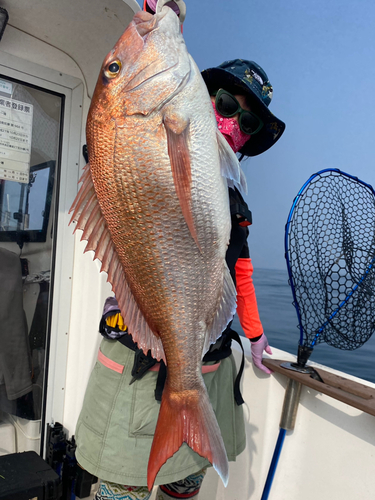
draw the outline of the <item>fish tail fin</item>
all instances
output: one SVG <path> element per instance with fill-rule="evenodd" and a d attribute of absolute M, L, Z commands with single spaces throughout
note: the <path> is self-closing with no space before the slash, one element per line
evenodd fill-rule
<path fill-rule="evenodd" d="M 147 485 L 151 492 L 156 476 L 164 463 L 177 452 L 184 441 L 192 449 L 201 456 L 208 459 L 220 476 L 225 486 L 227 487 L 229 467 L 226 453 L 220 430 L 205 387 L 202 380 L 202 388 L 185 391 L 181 393 L 172 392 L 166 383 L 163 393 L 159 416 L 151 449 L 148 465 Z"/>

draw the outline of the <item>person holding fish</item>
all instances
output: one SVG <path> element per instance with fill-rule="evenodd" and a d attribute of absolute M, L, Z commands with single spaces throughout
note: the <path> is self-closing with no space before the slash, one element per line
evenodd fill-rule
<path fill-rule="evenodd" d="M 200 73 L 186 49 L 177 16 L 181 0 L 173 10 L 160 1 L 147 0 L 146 12 L 139 12 L 103 63 L 87 120 L 88 164 L 81 179 L 82 185 L 72 208 L 76 228 L 83 230 L 82 238 L 100 261 L 115 294 L 106 301 L 100 326 L 103 337 L 96 364 L 90 378 L 76 430 L 77 460 L 81 467 L 102 480 L 96 500 L 128 498 L 147 500 L 154 484 L 159 485 L 157 499 L 196 498 L 207 468 L 211 463 L 226 485 L 228 481 L 228 460 L 233 461 L 245 449 L 246 441 L 239 377 L 231 351 L 231 340 L 241 340 L 229 327 L 236 309 L 245 334 L 250 339 L 254 366 L 267 373 L 271 373 L 262 363 L 262 352 L 271 352 L 258 315 L 247 238 L 252 216 L 243 198 L 246 182 L 235 153 L 254 157 L 273 146 L 283 133 L 285 125 L 268 110 L 273 89 L 263 68 L 251 61 L 237 59 Z"/>

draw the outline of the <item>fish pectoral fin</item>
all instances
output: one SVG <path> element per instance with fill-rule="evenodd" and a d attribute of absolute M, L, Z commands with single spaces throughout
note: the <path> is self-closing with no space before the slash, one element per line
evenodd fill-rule
<path fill-rule="evenodd" d="M 241 168 L 240 164 L 236 155 L 231 148 L 222 133 L 217 129 L 217 139 L 220 162 L 221 172 L 222 176 L 226 178 L 229 187 L 235 187 L 239 190 L 242 195 L 247 194 L 247 184 L 245 176 Z"/>
<path fill-rule="evenodd" d="M 198 389 L 184 391 L 180 393 L 171 391 L 167 381 L 163 393 L 161 405 L 148 463 L 147 483 L 149 491 L 151 491 L 157 475 L 163 464 L 178 451 L 183 442 L 187 443 L 190 448 L 210 462 L 218 473 L 226 487 L 227 486 L 229 469 L 227 456 L 219 427 L 203 381 Z"/>
<path fill-rule="evenodd" d="M 81 240 L 87 240 L 85 251 L 94 250 L 94 260 L 98 259 L 102 264 L 100 271 L 108 274 L 107 281 L 111 284 L 121 311 L 124 321 L 132 335 L 133 339 L 146 355 L 149 349 L 153 357 L 160 361 L 166 359 L 161 339 L 153 333 L 138 306 L 130 288 L 107 224 L 99 205 L 91 175 L 89 165 L 85 165 L 84 172 L 80 180 L 82 184 L 70 211 L 73 212 L 71 222 L 76 221 L 76 229 L 82 230 Z"/>
<path fill-rule="evenodd" d="M 189 121 L 185 119 L 173 116 L 173 119 L 169 117 L 164 117 L 164 124 L 167 136 L 168 152 L 170 160 L 173 178 L 176 191 L 184 218 L 189 229 L 191 235 L 200 250 L 201 250 L 199 243 L 192 212 L 191 185 L 192 182 L 190 156 L 188 145 L 189 125 Z"/>

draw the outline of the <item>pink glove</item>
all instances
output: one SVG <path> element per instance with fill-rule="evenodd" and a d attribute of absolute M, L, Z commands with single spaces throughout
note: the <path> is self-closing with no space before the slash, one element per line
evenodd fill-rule
<path fill-rule="evenodd" d="M 178 7 L 176 3 L 173 1 L 166 3 L 166 5 L 168 5 L 178 16 L 180 12 Z M 156 12 L 156 5 L 158 0 L 147 0 L 147 3 L 151 10 L 153 10 L 153 12 Z"/>
<path fill-rule="evenodd" d="M 272 354 L 272 351 L 268 343 L 267 336 L 263 332 L 263 334 L 259 340 L 255 342 L 251 342 L 251 351 L 252 355 L 253 363 L 257 368 L 268 374 L 273 373 L 266 366 L 262 364 L 262 357 L 263 351 L 267 352 L 268 354 Z"/>

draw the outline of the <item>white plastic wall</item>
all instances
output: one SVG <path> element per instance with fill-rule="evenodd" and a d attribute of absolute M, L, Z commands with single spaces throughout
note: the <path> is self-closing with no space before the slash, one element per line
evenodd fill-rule
<path fill-rule="evenodd" d="M 370 500 L 374 499 L 375 435 L 375 418 L 356 409 L 306 387 L 303 387 L 294 431 L 287 432 L 268 500 L 351 500 L 355 499 Z M 268 376 L 253 368 L 248 354 L 244 376 L 243 395 L 246 402 L 246 416 L 247 448 L 238 458 L 237 462 L 230 464 L 230 475 L 228 487 L 224 488 L 216 472 L 211 467 L 201 489 L 201 500 L 218 500 L 261 499 L 263 489 L 266 479 L 279 431 L 279 423 L 287 381 L 286 377 L 279 374 Z M 296 360 L 293 356 L 281 351 L 273 349 L 275 359 Z M 331 371 L 375 388 L 375 385 L 339 372 Z M 239 362 L 239 352 L 235 354 Z"/>

